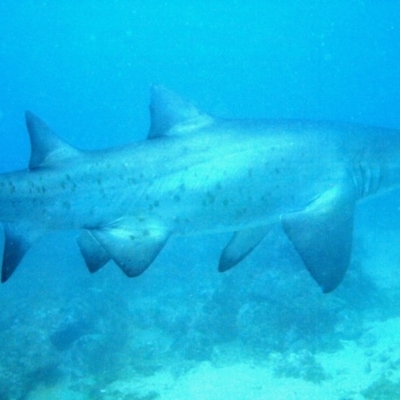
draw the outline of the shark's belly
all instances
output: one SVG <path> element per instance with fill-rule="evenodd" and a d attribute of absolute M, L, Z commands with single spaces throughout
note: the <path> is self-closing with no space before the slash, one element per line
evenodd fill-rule
<path fill-rule="evenodd" d="M 279 219 L 280 215 L 302 209 L 319 195 L 329 189 L 336 178 L 337 171 L 328 165 L 318 166 L 308 164 L 299 169 L 298 163 L 286 160 L 273 163 L 251 162 L 246 158 L 235 158 L 231 160 L 190 168 L 159 180 L 155 180 L 147 189 L 139 189 L 142 197 L 131 212 L 134 217 L 153 221 L 169 228 L 174 235 L 186 235 L 199 233 L 233 231 L 263 225 Z"/>
<path fill-rule="evenodd" d="M 140 227 L 148 225 L 159 226 L 175 235 L 185 235 L 197 233 L 231 231 L 262 225 L 277 219 L 283 214 L 300 210 L 325 191 L 336 181 L 339 169 L 334 161 L 312 157 L 306 151 L 301 154 L 298 148 L 285 147 L 272 151 L 273 146 L 258 146 L 253 145 L 240 152 L 223 149 L 212 153 L 207 162 L 193 163 L 191 156 L 180 162 L 181 168 L 168 172 L 161 165 L 159 171 L 155 168 L 151 171 L 127 170 L 123 165 L 113 169 L 113 174 L 100 163 L 87 166 L 85 171 L 78 165 L 74 171 L 34 172 L 28 179 L 24 178 L 16 189 L 10 188 L 7 179 L 4 184 L 3 221 L 26 220 L 46 229 L 98 229 L 122 220 L 128 220 L 130 225 Z"/>

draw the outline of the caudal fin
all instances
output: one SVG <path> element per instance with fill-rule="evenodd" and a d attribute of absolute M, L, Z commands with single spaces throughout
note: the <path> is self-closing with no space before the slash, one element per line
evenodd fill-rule
<path fill-rule="evenodd" d="M 6 223 L 3 224 L 4 238 L 4 245 L 1 276 L 1 281 L 6 282 L 14 272 L 33 243 L 42 233 L 33 229 L 30 225 L 21 223 Z"/>

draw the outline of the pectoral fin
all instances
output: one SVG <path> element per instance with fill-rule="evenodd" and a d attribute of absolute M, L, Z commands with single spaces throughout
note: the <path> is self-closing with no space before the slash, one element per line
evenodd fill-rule
<path fill-rule="evenodd" d="M 156 227 L 145 227 L 140 229 L 134 228 L 128 225 L 120 225 L 113 227 L 104 229 L 92 230 L 91 233 L 96 240 L 97 240 L 110 256 L 128 277 L 135 277 L 143 273 L 154 260 L 165 244 L 168 238 L 168 234 L 163 230 Z"/>
<path fill-rule="evenodd" d="M 351 255 L 354 212 L 356 197 L 351 185 L 342 185 L 331 189 L 326 192 L 302 211 L 283 215 L 281 219 L 283 229 L 293 244 L 310 273 L 325 293 L 334 290 L 342 280 L 349 264 Z"/>
<path fill-rule="evenodd" d="M 235 232 L 230 241 L 224 249 L 221 255 L 219 263 L 219 271 L 223 272 L 233 267 L 247 256 L 261 241 L 271 228 L 272 226 L 268 225 Z"/>

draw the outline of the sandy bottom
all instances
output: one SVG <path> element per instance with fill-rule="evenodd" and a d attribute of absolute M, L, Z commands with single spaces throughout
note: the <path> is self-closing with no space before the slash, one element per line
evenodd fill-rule
<path fill-rule="evenodd" d="M 67 400 L 325 400 L 400 400 L 400 317 L 380 322 L 374 322 L 367 326 L 363 326 L 364 333 L 359 340 L 343 342 L 341 350 L 332 353 L 302 354 L 270 354 L 266 360 L 256 363 L 240 357 L 240 348 L 234 361 L 228 361 L 223 357 L 215 362 L 201 362 L 186 370 L 179 365 L 172 365 L 149 376 L 139 375 L 129 369 L 122 371 L 118 380 L 101 387 L 96 387 L 93 382 L 62 382 L 52 387 L 39 387 L 28 395 L 25 400 L 46 400 L 50 399 Z M 371 249 L 363 265 L 372 274 L 376 273 L 376 266 L 388 265 L 394 268 L 379 268 L 379 274 L 373 277 L 379 279 L 379 286 L 383 288 L 400 283 L 397 268 L 400 255 L 397 245 L 398 239 L 398 231 L 373 232 L 364 238 L 367 249 Z M 322 379 L 314 379 L 315 375 L 305 373 L 312 366 L 317 366 L 322 373 Z"/>
<path fill-rule="evenodd" d="M 98 388 L 95 393 L 85 394 L 69 389 L 70 385 L 65 383 L 56 387 L 39 388 L 29 396 L 26 400 L 39 400 L 50 399 L 71 400 L 102 399 L 143 400 L 161 399 L 166 400 L 221 400 L 225 399 L 236 400 L 331 400 L 400 399 L 393 387 L 400 386 L 400 325 L 400 317 L 376 323 L 367 328 L 362 340 L 358 343 L 352 342 L 345 342 L 342 349 L 334 353 L 319 353 L 312 359 L 324 370 L 325 378 L 318 382 L 313 382 L 302 377 L 293 377 L 283 376 L 276 373 L 276 363 L 282 360 L 282 355 L 272 354 L 267 362 L 256 365 L 244 362 L 240 362 L 219 366 L 206 362 L 201 363 L 184 373 L 178 374 L 165 370 L 148 377 L 129 376 L 127 371 L 125 377 L 110 384 L 106 387 Z M 396 382 L 388 389 L 376 388 L 376 382 L 381 382 L 383 378 L 385 382 Z M 285 356 L 301 370 L 301 359 L 296 365 L 297 354 Z M 371 385 L 375 387 L 375 391 L 371 393 Z"/>

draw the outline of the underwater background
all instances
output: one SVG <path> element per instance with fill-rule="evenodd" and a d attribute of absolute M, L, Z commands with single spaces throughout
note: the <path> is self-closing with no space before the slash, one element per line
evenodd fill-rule
<path fill-rule="evenodd" d="M 74 240 L 78 232 L 51 233 L 37 241 L 11 279 L 0 287 L 0 400 L 85 399 L 115 399 L 132 400 L 175 399 L 237 400 L 292 399 L 364 400 L 400 399 L 400 191 L 358 206 L 352 265 L 341 287 L 325 296 L 310 277 L 278 226 L 244 262 L 225 274 L 217 273 L 217 261 L 229 234 L 172 239 L 148 271 L 137 279 L 127 279 L 112 262 L 93 276 L 88 273 Z M 118 146 L 145 138 L 149 127 L 149 88 L 152 83 L 163 84 L 213 115 L 238 118 L 297 118 L 349 121 L 400 129 L 400 1 L 380 0 L 306 0 L 124 1 L 76 1 L 0 1 L 0 172 L 27 168 L 30 150 L 23 112 L 30 109 L 44 119 L 59 135 L 74 146 L 89 150 Z"/>

